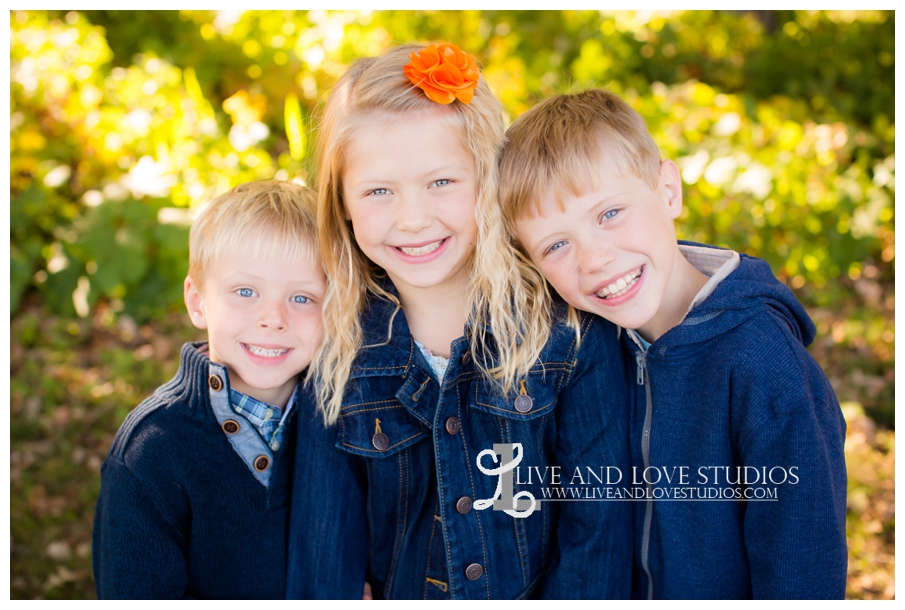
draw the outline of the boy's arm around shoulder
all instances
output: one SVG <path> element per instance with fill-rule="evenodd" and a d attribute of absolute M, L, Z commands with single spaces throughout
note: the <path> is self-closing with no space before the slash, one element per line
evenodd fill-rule
<path fill-rule="evenodd" d="M 96 508 L 93 533 L 93 565 L 98 597 L 102 599 L 179 599 L 185 596 L 188 580 L 186 555 L 187 539 L 182 524 L 187 517 L 189 506 L 176 481 L 156 481 L 146 475 L 141 465 L 154 462 L 166 451 L 165 432 L 146 421 L 134 421 L 131 415 L 121 429 L 101 471 L 101 489 Z M 157 398 L 153 397 L 143 403 L 139 410 Z"/>
<path fill-rule="evenodd" d="M 787 599 L 844 598 L 847 564 L 845 520 L 847 485 L 844 454 L 845 424 L 837 399 L 823 371 L 780 318 L 771 314 L 763 314 L 768 320 L 759 325 L 756 334 L 740 352 L 732 370 L 732 397 L 733 421 L 737 425 L 736 450 L 743 465 L 757 467 L 762 480 L 765 472 L 769 482 L 751 486 L 776 489 L 776 501 L 749 501 L 745 512 L 744 531 L 754 598 Z"/>
<path fill-rule="evenodd" d="M 629 375 L 615 325 L 595 316 L 582 313 L 582 335 L 572 372 L 566 380 L 556 408 L 556 465 L 560 466 L 563 485 L 568 485 L 577 467 L 585 474 L 587 468 L 617 467 L 623 478 L 628 476 L 630 465 L 628 442 L 629 400 Z M 629 599 L 632 575 L 633 512 L 631 502 L 601 499 L 559 502 L 551 560 L 541 596 L 550 599 Z"/>
<path fill-rule="evenodd" d="M 309 388 L 300 387 L 296 455 L 290 512 L 287 578 L 287 598 L 292 599 L 361 599 L 365 580 L 368 552 L 365 472 L 360 459 L 335 447 L 336 437 L 341 421 L 326 429 L 321 414 L 315 412 L 314 401 Z"/>

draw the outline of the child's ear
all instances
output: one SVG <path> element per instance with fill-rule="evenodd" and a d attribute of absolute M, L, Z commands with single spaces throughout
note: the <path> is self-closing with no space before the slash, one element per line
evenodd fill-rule
<path fill-rule="evenodd" d="M 659 182 L 658 189 L 662 194 L 665 202 L 669 210 L 670 217 L 674 219 L 678 217 L 682 211 L 683 199 L 681 175 L 677 166 L 672 160 L 665 160 L 660 163 Z"/>
<path fill-rule="evenodd" d="M 197 286 L 190 276 L 187 276 L 184 283 L 184 301 L 191 320 L 195 327 L 201 329 L 207 329 L 207 324 L 204 312 L 204 305 L 203 298 L 200 293 Z"/>

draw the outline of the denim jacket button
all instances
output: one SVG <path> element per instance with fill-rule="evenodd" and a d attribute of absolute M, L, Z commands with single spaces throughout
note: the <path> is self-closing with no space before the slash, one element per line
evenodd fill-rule
<path fill-rule="evenodd" d="M 223 387 L 223 383 L 221 379 L 218 375 L 212 374 L 209 378 L 209 384 L 212 390 L 216 392 L 220 390 Z"/>
<path fill-rule="evenodd" d="M 377 432 L 372 438 L 372 444 L 378 451 L 382 451 L 386 450 L 389 446 L 389 440 L 387 436 L 381 432 Z"/>
<path fill-rule="evenodd" d="M 456 506 L 456 510 L 461 514 L 467 514 L 472 508 L 472 500 L 470 497 L 464 496 L 457 501 Z"/>
<path fill-rule="evenodd" d="M 455 435 L 459 432 L 460 428 L 460 423 L 457 417 L 449 417 L 445 423 L 445 430 L 451 435 Z"/>
<path fill-rule="evenodd" d="M 533 405 L 533 400 L 530 396 L 524 395 L 519 395 L 514 402 L 514 406 L 516 410 L 520 413 L 526 413 L 532 409 Z"/>
<path fill-rule="evenodd" d="M 254 467 L 256 471 L 262 472 L 266 470 L 270 465 L 270 460 L 267 456 L 261 455 L 254 460 Z"/>
<path fill-rule="evenodd" d="M 460 362 L 461 367 L 465 367 L 470 357 L 470 353 L 469 350 L 465 350 L 461 357 Z"/>
<path fill-rule="evenodd" d="M 227 434 L 232 435 L 238 432 L 240 427 L 238 423 L 233 419 L 229 419 L 224 422 L 221 427 L 223 431 Z"/>
<path fill-rule="evenodd" d="M 466 568 L 465 572 L 466 578 L 472 581 L 479 579 L 483 574 L 483 568 L 480 564 L 476 563 L 472 563 Z"/>

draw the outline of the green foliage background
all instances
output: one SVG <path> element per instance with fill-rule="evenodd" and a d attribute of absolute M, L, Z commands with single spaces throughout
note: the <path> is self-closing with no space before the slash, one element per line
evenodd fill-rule
<path fill-rule="evenodd" d="M 94 595 L 87 565 L 91 506 L 97 491 L 97 466 L 125 413 L 172 372 L 173 345 L 193 335 L 182 313 L 181 288 L 187 265 L 187 232 L 193 209 L 242 181 L 269 178 L 309 180 L 319 112 L 331 87 L 352 60 L 406 41 L 453 41 L 474 54 L 511 120 L 548 95 L 602 85 L 620 93 L 645 117 L 664 156 L 677 160 L 686 184 L 681 237 L 728 246 L 764 258 L 808 306 L 822 336 L 811 349 L 829 374 L 853 427 L 861 430 L 859 458 L 879 465 L 853 482 L 856 525 L 849 528 L 853 554 L 849 594 L 860 598 L 893 596 L 891 543 L 895 533 L 891 507 L 894 367 L 894 14 L 890 11 L 698 11 L 692 12 L 354 11 L 13 11 L 10 18 L 11 380 L 12 597 L 81 597 Z"/>

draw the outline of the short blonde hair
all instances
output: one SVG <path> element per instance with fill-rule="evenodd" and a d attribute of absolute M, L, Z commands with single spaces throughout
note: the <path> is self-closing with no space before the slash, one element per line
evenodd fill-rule
<path fill-rule="evenodd" d="M 317 260 L 316 194 L 312 189 L 292 183 L 273 180 L 244 183 L 217 197 L 201 210 L 193 223 L 190 233 L 189 275 L 199 288 L 203 284 L 205 271 L 211 263 L 225 252 L 245 251 L 270 258 L 285 258 L 289 260 Z"/>
<path fill-rule="evenodd" d="M 550 303 L 545 281 L 512 244 L 507 236 L 498 200 L 497 157 L 503 141 L 503 117 L 501 108 L 482 75 L 470 104 L 455 101 L 445 106 L 432 101 L 406 77 L 403 69 L 413 52 L 420 52 L 426 45 L 397 46 L 380 57 L 357 60 L 343 75 L 330 94 L 319 130 L 317 156 L 319 237 L 323 262 L 329 280 L 323 309 L 325 340 L 311 366 L 326 421 L 332 424 L 339 416 L 342 398 L 355 356 L 364 341 L 360 318 L 369 294 L 401 305 L 396 297 L 384 290 L 374 276 L 379 271 L 359 248 L 346 218 L 342 180 L 344 152 L 361 128 L 372 124 L 374 117 L 390 120 L 431 112 L 442 117 L 459 135 L 462 145 L 474 158 L 477 189 L 475 212 L 478 236 L 471 267 L 467 314 L 475 332 L 471 333 L 471 352 L 477 365 L 482 367 L 486 340 L 485 329 L 491 329 L 499 360 L 492 374 L 507 391 L 534 364 L 550 333 Z"/>
<path fill-rule="evenodd" d="M 633 174 L 653 189 L 657 187 L 661 160 L 659 151 L 650 134 L 644 119 L 623 100 L 613 93 L 602 89 L 594 89 L 575 94 L 563 94 L 547 99 L 519 117 L 507 131 L 507 140 L 500 157 L 500 197 L 504 215 L 510 227 L 517 218 L 539 214 L 541 199 L 552 194 L 562 209 L 562 193 L 580 196 L 598 188 L 598 170 L 601 162 L 607 163 L 623 176 Z"/>

